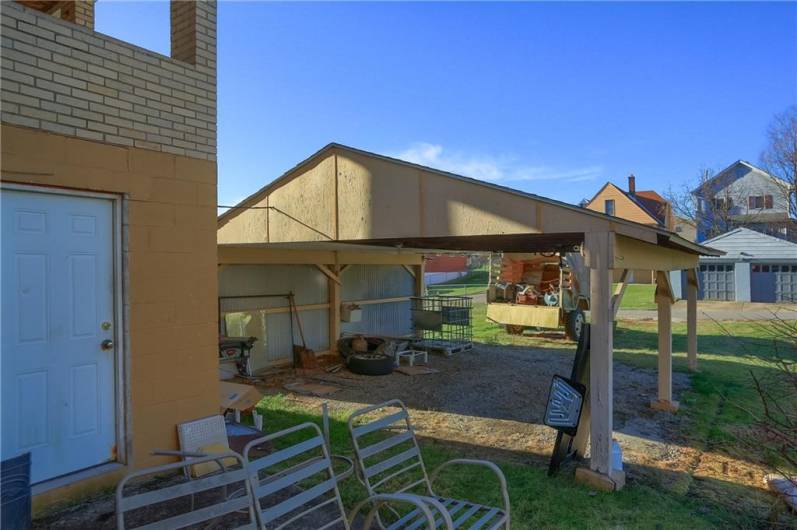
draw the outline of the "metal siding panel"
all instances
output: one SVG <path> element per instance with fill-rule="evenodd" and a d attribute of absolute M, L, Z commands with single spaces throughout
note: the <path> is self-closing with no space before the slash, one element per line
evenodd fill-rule
<path fill-rule="evenodd" d="M 342 279 L 343 284 L 341 294 L 342 301 L 388 298 L 414 295 L 414 279 L 404 267 L 397 265 L 352 265 L 343 272 Z"/>
<path fill-rule="evenodd" d="M 253 368 L 256 369 L 268 366 L 278 361 L 290 361 L 292 357 L 292 350 L 293 344 L 301 344 L 301 339 L 297 323 L 293 321 L 293 337 L 291 337 L 291 325 L 289 313 L 266 314 L 265 337 L 266 346 L 264 358 L 253 359 Z M 328 349 L 328 313 L 326 309 L 304 311 L 300 313 L 306 342 L 308 347 L 316 351 L 323 351 Z"/>
<path fill-rule="evenodd" d="M 219 274 L 219 296 L 257 295 L 262 294 L 286 294 L 290 291 L 294 292 L 296 304 L 301 305 L 324 303 L 328 302 L 328 289 L 327 278 L 316 267 L 308 265 L 231 265 L 223 268 Z M 256 303 L 258 308 L 271 307 L 287 307 L 287 299 L 281 298 L 251 300 L 248 304 L 241 301 L 224 301 L 223 310 L 254 308 L 251 304 Z"/>
<path fill-rule="evenodd" d="M 342 323 L 341 328 L 343 332 L 395 336 L 402 336 L 411 334 L 412 330 L 410 315 L 411 303 L 408 301 L 379 304 L 372 304 L 363 307 L 362 321 L 354 323 Z"/>

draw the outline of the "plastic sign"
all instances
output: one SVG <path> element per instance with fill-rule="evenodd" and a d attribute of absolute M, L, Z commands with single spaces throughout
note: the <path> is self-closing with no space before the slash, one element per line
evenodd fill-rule
<path fill-rule="evenodd" d="M 572 436 L 576 434 L 583 404 L 586 387 L 555 374 L 552 379 L 544 420 L 544 424 Z"/>

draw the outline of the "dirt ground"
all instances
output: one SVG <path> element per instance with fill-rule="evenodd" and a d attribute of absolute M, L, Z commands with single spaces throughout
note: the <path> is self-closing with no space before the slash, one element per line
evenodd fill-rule
<path fill-rule="evenodd" d="M 335 374 L 320 372 L 302 378 L 308 382 L 325 382 L 341 388 L 329 396 L 319 397 L 290 392 L 290 398 L 310 408 L 320 407 L 321 402 L 327 401 L 331 409 L 341 408 L 348 411 L 362 406 L 398 398 L 411 409 L 412 420 L 420 437 L 459 444 L 465 439 L 474 452 L 484 456 L 485 447 L 510 459 L 548 461 L 557 432 L 542 423 L 551 379 L 554 374 L 569 376 L 574 351 L 477 344 L 474 349 L 448 358 L 435 355 L 429 356 L 429 366 L 440 371 L 432 374 L 409 376 L 398 373 L 376 377 L 358 375 L 344 370 Z M 648 477 L 657 481 L 667 480 L 672 471 L 686 471 L 693 462 L 694 452 L 685 446 L 679 434 L 682 416 L 653 411 L 647 404 L 656 397 L 656 372 L 615 363 L 614 428 L 632 479 Z M 688 375 L 674 373 L 673 390 L 675 398 L 690 385 Z M 263 388 L 269 393 L 286 392 L 284 386 L 274 383 Z"/>
<path fill-rule="evenodd" d="M 551 378 L 554 374 L 569 375 L 575 346 L 571 349 L 550 349 L 477 344 L 474 349 L 448 358 L 430 354 L 429 366 L 440 371 L 431 374 L 409 376 L 398 373 L 375 377 L 356 375 L 344 369 L 334 374 L 320 368 L 297 377 L 291 372 L 275 373 L 259 388 L 269 394 L 281 393 L 308 410 L 320 411 L 321 403 L 327 402 L 331 410 L 347 413 L 362 406 L 398 398 L 408 406 L 418 435 L 427 442 L 448 445 L 465 455 L 546 466 L 554 443 L 555 431 L 542 423 Z M 694 441 L 686 439 L 688 417 L 684 415 L 653 411 L 648 404 L 656 396 L 657 372 L 614 362 L 614 435 L 622 447 L 628 484 L 641 483 L 699 496 L 742 509 L 754 510 L 764 517 L 771 498 L 762 488 L 763 470 L 740 459 L 722 453 L 694 448 Z M 105 496 L 55 514 L 34 524 L 39 528 L 80 528 L 113 527 L 113 497 Z M 285 389 L 303 383 L 332 385 L 338 389 L 334 393 L 321 397 Z M 690 382 L 687 374 L 674 373 L 673 392 L 676 400 L 689 388 Z M 728 495 L 727 482 L 740 486 L 737 493 Z"/>

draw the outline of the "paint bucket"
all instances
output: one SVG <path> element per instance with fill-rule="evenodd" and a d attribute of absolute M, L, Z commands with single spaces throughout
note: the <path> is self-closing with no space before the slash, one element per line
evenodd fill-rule
<path fill-rule="evenodd" d="M 623 461 L 622 450 L 617 440 L 613 438 L 612 443 L 612 470 L 622 471 L 623 467 Z"/>

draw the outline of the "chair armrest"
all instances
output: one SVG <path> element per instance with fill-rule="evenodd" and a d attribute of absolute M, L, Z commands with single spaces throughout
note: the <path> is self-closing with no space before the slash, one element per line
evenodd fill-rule
<path fill-rule="evenodd" d="M 430 476 L 430 484 L 433 486 L 436 479 L 440 472 L 445 468 L 451 465 L 470 465 L 486 467 L 492 471 L 496 476 L 499 482 L 501 489 L 501 494 L 503 499 L 505 512 L 507 517 L 505 528 L 510 528 L 510 503 L 506 479 L 503 473 L 497 465 L 490 461 L 474 459 L 453 459 L 442 464 L 435 469 Z"/>
<path fill-rule="evenodd" d="M 355 519 L 362 509 L 369 504 L 374 504 L 367 514 L 363 526 L 363 530 L 370 530 L 379 508 L 386 504 L 394 502 L 414 505 L 425 517 L 427 524 L 427 528 L 434 528 L 434 518 L 429 508 L 419 496 L 406 494 L 375 494 L 358 503 L 352 510 L 349 519 L 349 526 L 353 527 Z"/>
<path fill-rule="evenodd" d="M 156 456 L 175 456 L 187 458 L 199 458 L 209 456 L 208 453 L 172 450 L 155 449 L 151 451 L 151 455 Z"/>

